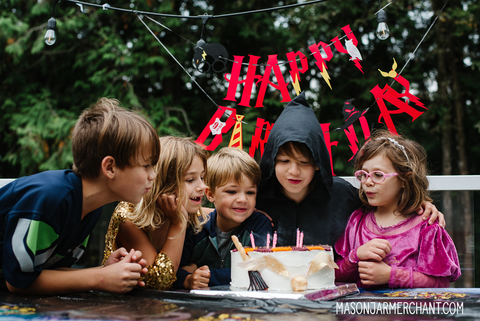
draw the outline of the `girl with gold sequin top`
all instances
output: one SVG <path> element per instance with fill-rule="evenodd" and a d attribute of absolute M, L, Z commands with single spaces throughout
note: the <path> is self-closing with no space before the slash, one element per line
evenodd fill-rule
<path fill-rule="evenodd" d="M 201 205 L 205 190 L 205 183 L 207 152 L 191 139 L 182 137 L 167 136 L 160 138 L 161 151 L 159 161 L 155 167 L 155 171 L 157 175 L 151 190 L 146 194 L 138 204 L 123 202 L 118 204 L 111 219 L 106 237 L 106 244 L 104 258 L 104 263 L 113 251 L 122 246 L 128 250 L 133 248 L 141 252 L 148 265 L 148 272 L 142 279 L 148 287 L 161 290 L 169 289 L 176 279 L 176 272 L 179 266 L 185 237 L 186 226 L 191 225 L 196 232 L 201 230 L 203 225 L 207 222 L 208 216 L 203 213 Z"/>

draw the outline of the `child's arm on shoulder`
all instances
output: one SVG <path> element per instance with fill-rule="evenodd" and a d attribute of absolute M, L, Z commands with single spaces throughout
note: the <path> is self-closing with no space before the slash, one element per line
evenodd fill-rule
<path fill-rule="evenodd" d="M 9 291 L 15 293 L 28 294 L 47 295 L 64 294 L 78 292 L 83 292 L 93 290 L 106 291 L 116 293 L 125 293 L 130 291 L 133 287 L 137 285 L 141 274 L 146 272 L 145 267 L 138 263 L 134 263 L 133 257 L 139 253 L 132 250 L 118 263 L 107 265 L 109 266 L 83 269 L 64 268 L 52 270 L 43 270 L 31 286 L 27 289 L 21 289 L 13 286 L 6 282 Z"/>
<path fill-rule="evenodd" d="M 444 216 L 436 207 L 436 206 L 429 202 L 424 201 L 419 209 L 416 211 L 418 215 L 422 215 L 423 216 L 423 220 L 427 220 L 428 218 L 428 224 L 431 225 L 438 219 L 438 224 L 445 229 L 446 223 Z"/>

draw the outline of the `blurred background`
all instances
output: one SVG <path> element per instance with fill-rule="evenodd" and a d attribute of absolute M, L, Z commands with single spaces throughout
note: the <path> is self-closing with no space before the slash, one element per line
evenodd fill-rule
<path fill-rule="evenodd" d="M 421 143 L 428 152 L 430 173 L 434 175 L 480 175 L 480 122 L 479 93 L 480 43 L 479 30 L 480 2 L 449 0 L 442 12 L 445 0 L 395 0 L 385 9 L 390 36 L 382 41 L 375 36 L 378 23 L 375 13 L 390 2 L 357 0 L 329 1 L 286 9 L 220 18 L 216 15 L 256 10 L 298 3 L 294 0 L 180 1 L 124 0 L 109 4 L 126 11 L 108 10 L 108 6 L 94 7 L 64 0 L 55 5 L 56 41 L 52 46 L 45 45 L 44 36 L 56 1 L 44 0 L 30 1 L 0 0 L 0 169 L 0 178 L 14 178 L 46 170 L 72 168 L 70 135 L 79 113 L 101 97 L 118 98 L 124 106 L 145 115 L 161 135 L 182 135 L 197 138 L 217 109 L 215 105 L 143 25 L 132 10 L 185 16 L 214 15 L 203 27 L 202 19 L 150 17 L 164 26 L 143 19 L 148 26 L 216 104 L 237 109 L 237 114 L 243 115 L 243 148 L 248 152 L 258 117 L 273 124 L 285 106 L 279 91 L 270 86 L 265 95 L 264 108 L 244 107 L 225 99 L 228 87 L 224 75 L 232 70 L 233 56 L 260 56 L 258 74 L 262 74 L 269 55 L 278 55 L 278 61 L 287 61 L 286 53 L 300 51 L 308 56 L 309 69 L 301 78 L 301 86 L 320 123 L 330 123 L 330 130 L 343 125 L 342 107 L 345 100 L 355 98 L 354 105 L 360 110 L 370 107 L 375 101 L 371 91 L 377 84 L 382 88 L 392 80 L 382 77 L 378 70 L 389 72 L 395 57 L 398 73 L 411 58 L 401 75 L 410 81 L 410 91 L 419 98 L 428 110 L 415 107 L 424 113 L 414 121 L 408 114 L 391 115 L 398 133 Z M 435 192 L 434 203 L 446 216 L 447 228 L 458 248 L 464 275 L 454 286 L 480 286 L 480 221 L 478 192 Z M 308 47 L 321 41 L 328 43 L 336 36 L 342 37 L 345 24 L 350 26 L 359 42 L 357 46 L 362 56 L 363 74 L 348 60 L 349 56 L 334 50 L 328 68 L 332 90 L 323 80 Z M 206 43 L 220 43 L 228 51 L 229 59 L 224 73 L 201 73 L 193 67 L 194 46 L 202 36 Z M 330 132 L 331 140 L 339 143 L 332 148 L 334 171 L 337 176 L 352 176 L 351 151 L 344 131 Z M 88 250 L 80 263 L 85 266 L 97 265 L 101 261 L 106 227 L 115 203 L 105 207 L 103 217 L 91 238 Z M 379 121 L 380 111 L 374 104 L 365 116 L 373 128 L 385 128 Z M 355 126 L 360 145 L 365 141 L 358 122 Z M 290 82 L 289 70 L 286 64 L 282 69 L 286 81 Z M 226 146 L 231 138 L 228 133 L 219 147 Z M 405 88 L 397 83 L 392 87 L 402 93 Z M 257 88 L 250 104 L 255 105 Z M 105 5 L 97 0 L 91 0 L 92 4 Z M 289 84 L 291 98 L 296 95 Z M 240 76 L 245 77 L 246 65 Z M 426 34 L 434 20 L 433 28 Z"/>

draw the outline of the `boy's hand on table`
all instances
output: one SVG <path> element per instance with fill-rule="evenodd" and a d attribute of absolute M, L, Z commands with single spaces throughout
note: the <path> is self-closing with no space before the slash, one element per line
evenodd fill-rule
<path fill-rule="evenodd" d="M 105 263 L 104 266 L 106 266 L 117 263 L 122 262 L 123 260 L 129 253 L 123 246 L 115 251 L 111 253 L 111 254 Z M 141 251 L 136 251 L 132 249 L 132 251 L 134 251 L 133 255 L 131 257 L 131 262 L 140 264 L 144 269 L 147 265 L 147 261 L 146 260 L 142 258 L 142 254 Z"/>
<path fill-rule="evenodd" d="M 106 261 L 104 265 L 105 266 L 106 266 L 120 262 L 124 257 L 128 255 L 128 251 L 123 247 L 120 248 L 113 252 L 111 254 Z"/>
<path fill-rule="evenodd" d="M 210 272 L 209 267 L 206 265 L 203 266 L 197 269 L 185 279 L 184 286 L 187 289 L 199 289 L 208 287 L 209 280 L 211 275 Z"/>
<path fill-rule="evenodd" d="M 137 257 L 139 251 L 132 250 L 116 264 L 110 264 L 109 266 L 105 266 L 103 270 L 105 272 L 99 283 L 99 289 L 115 293 L 126 293 L 133 289 L 134 286 L 144 286 L 144 282 L 138 280 L 140 279 L 141 275 L 146 273 L 147 269 L 145 267 L 146 261 Z M 144 264 L 138 263 L 135 260 L 145 261 Z"/>

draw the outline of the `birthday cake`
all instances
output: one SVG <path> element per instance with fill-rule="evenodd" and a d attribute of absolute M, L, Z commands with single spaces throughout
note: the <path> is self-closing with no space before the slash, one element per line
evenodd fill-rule
<path fill-rule="evenodd" d="M 251 281 L 251 277 L 247 271 L 258 271 L 268 287 L 268 291 L 278 291 L 285 292 L 296 291 L 317 290 L 334 287 L 334 283 L 335 277 L 334 268 L 338 268 L 334 261 L 333 252 L 331 247 L 327 245 L 317 246 L 301 246 L 291 247 L 282 247 L 244 248 L 248 256 L 245 261 L 238 250 L 231 251 L 231 287 L 239 289 L 248 289 Z"/>

